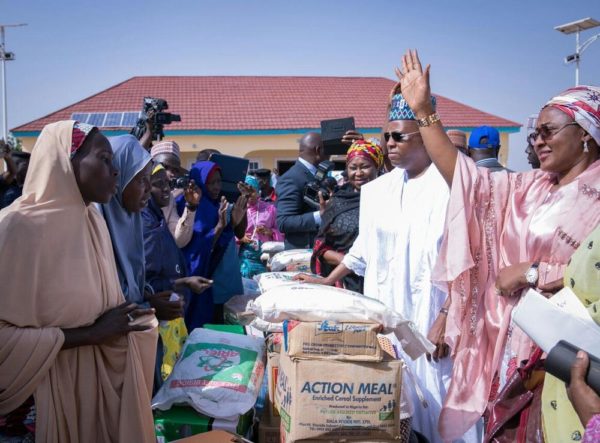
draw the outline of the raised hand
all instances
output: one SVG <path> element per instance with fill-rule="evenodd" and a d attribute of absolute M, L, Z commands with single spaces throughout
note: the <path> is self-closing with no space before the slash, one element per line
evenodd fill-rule
<path fill-rule="evenodd" d="M 197 207 L 202 197 L 202 190 L 195 184 L 194 180 L 190 180 L 188 185 L 184 191 L 184 197 L 187 204 L 192 207 Z"/>
<path fill-rule="evenodd" d="M 343 136 L 341 140 L 343 144 L 345 144 L 349 146 L 353 144 L 356 140 L 360 140 L 364 139 L 364 135 L 361 133 L 354 130 L 348 130 Z"/>
<path fill-rule="evenodd" d="M 232 209 L 231 217 L 232 221 L 232 225 L 235 227 L 239 225 L 244 218 L 246 214 L 248 203 L 248 194 L 244 192 L 238 197 Z"/>
<path fill-rule="evenodd" d="M 431 92 L 429 76 L 430 68 L 430 64 L 423 70 L 417 51 L 408 50 L 402 57 L 402 69 L 395 68 L 395 71 L 400 81 L 402 95 L 409 106 L 418 117 L 423 118 L 433 113 L 433 108 L 431 102 Z"/>
<path fill-rule="evenodd" d="M 228 203 L 225 197 L 223 196 L 222 195 L 218 212 L 218 220 L 217 227 L 222 229 L 226 227 L 227 225 L 227 215 Z"/>

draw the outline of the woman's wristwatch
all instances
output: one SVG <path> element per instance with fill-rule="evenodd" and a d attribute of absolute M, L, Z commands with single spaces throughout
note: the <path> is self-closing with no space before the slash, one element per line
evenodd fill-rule
<path fill-rule="evenodd" d="M 539 274 L 538 270 L 539 266 L 539 262 L 534 262 L 530 267 L 525 274 L 525 278 L 527 282 L 530 287 L 535 288 L 537 285 L 539 278 Z"/>

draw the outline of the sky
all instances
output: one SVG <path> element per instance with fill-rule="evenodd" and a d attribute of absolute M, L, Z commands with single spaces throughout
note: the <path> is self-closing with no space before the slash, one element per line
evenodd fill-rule
<path fill-rule="evenodd" d="M 563 58 L 575 52 L 575 37 L 564 35 L 552 29 L 557 25 L 588 17 L 600 19 L 600 0 L 505 0 L 501 1 L 453 0 L 408 1 L 400 0 L 339 1 L 335 0 L 105 0 L 101 1 L 75 0 L 0 0 L 1 24 L 28 23 L 27 27 L 7 29 L 6 48 L 16 54 L 16 60 L 7 64 L 8 127 L 12 128 L 69 105 L 134 76 L 147 75 L 304 75 L 327 76 L 381 76 L 394 79 L 393 69 L 407 48 L 418 48 L 423 62 L 431 64 L 432 92 L 526 125 L 528 115 L 537 113 L 546 101 L 575 82 L 575 65 L 564 65 Z M 580 84 L 600 84 L 600 39 L 582 55 Z M 524 154 L 525 134 L 511 134 L 509 166 L 517 171 L 529 169 Z M 599 28 L 581 33 L 581 42 L 600 32 Z"/>

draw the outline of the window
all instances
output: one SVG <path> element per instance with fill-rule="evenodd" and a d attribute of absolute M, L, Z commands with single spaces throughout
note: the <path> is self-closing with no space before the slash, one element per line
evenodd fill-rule
<path fill-rule="evenodd" d="M 249 164 L 248 171 L 249 173 L 261 168 L 261 161 L 258 159 L 249 159 Z"/>

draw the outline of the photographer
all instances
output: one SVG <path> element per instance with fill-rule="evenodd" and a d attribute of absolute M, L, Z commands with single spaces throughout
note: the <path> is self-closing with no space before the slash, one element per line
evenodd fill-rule
<path fill-rule="evenodd" d="M 321 222 L 320 212 L 310 207 L 304 200 L 304 189 L 309 182 L 313 181 L 319 164 L 329 158 L 324 153 L 321 135 L 310 131 L 302 137 L 299 144 L 299 157 L 297 161 L 279 180 L 276 187 L 277 199 L 277 227 L 285 236 L 285 250 L 312 248 Z"/>
<path fill-rule="evenodd" d="M 187 175 L 187 171 L 181 167 L 180 156 L 180 147 L 173 141 L 164 141 L 157 144 L 152 148 L 151 153 L 152 158 L 155 163 L 160 164 L 165 168 L 169 183 L 178 186 L 184 186 L 183 188 L 175 187 L 171 193 L 171 197 L 167 206 L 161 208 L 167 222 L 169 229 L 175 240 L 178 247 L 182 248 L 188 244 L 193 234 L 193 224 L 197 207 L 202 196 L 202 192 L 192 179 L 186 184 L 185 176 Z M 185 206 L 180 217 L 174 201 L 183 193 L 185 200 Z"/>
<path fill-rule="evenodd" d="M 181 121 L 181 115 L 163 112 L 169 108 L 167 101 L 161 98 L 147 97 L 143 98 L 142 117 L 138 119 L 135 127 L 129 132 L 135 136 L 146 150 L 150 150 L 153 140 L 161 141 L 164 137 L 164 125 L 169 125 L 174 122 Z"/>

